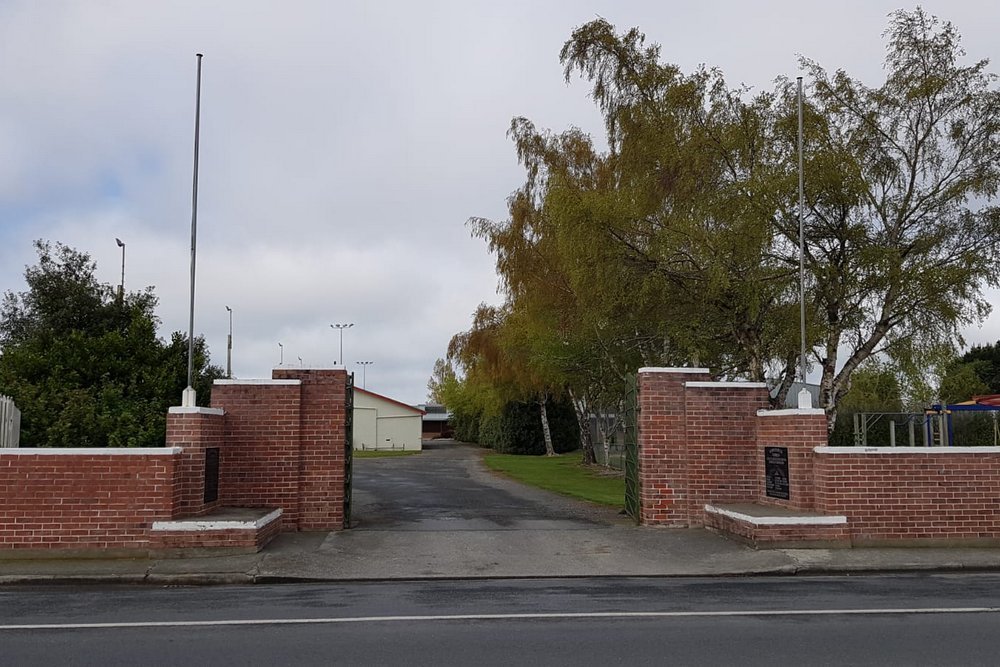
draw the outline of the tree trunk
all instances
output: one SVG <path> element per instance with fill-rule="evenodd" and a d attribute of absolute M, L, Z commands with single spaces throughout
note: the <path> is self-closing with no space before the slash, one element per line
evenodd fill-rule
<path fill-rule="evenodd" d="M 571 390 L 569 393 L 570 399 L 574 407 L 580 433 L 580 442 L 582 454 L 582 463 L 585 465 L 592 465 L 596 463 L 596 459 L 589 420 L 589 411 L 587 407 L 586 401 L 577 398 Z"/>
<path fill-rule="evenodd" d="M 598 418 L 599 430 L 601 439 L 602 449 L 604 456 L 604 466 L 610 469 L 610 445 L 609 432 L 613 432 L 617 425 L 617 416 L 614 424 L 609 424 L 606 414 L 600 414 Z M 622 413 L 619 409 L 619 415 Z"/>
<path fill-rule="evenodd" d="M 547 412 L 546 405 L 548 396 L 547 393 L 543 393 L 539 401 L 542 427 L 545 446 L 546 456 L 554 456 L 555 454 L 552 442 L 551 433 L 547 416 Z"/>
<path fill-rule="evenodd" d="M 827 359 L 823 359 L 823 375 L 821 381 L 821 403 L 826 412 L 828 421 L 828 432 L 832 432 L 836 424 L 839 401 L 850 388 L 851 376 L 856 368 L 873 354 L 877 347 L 884 339 L 890 328 L 887 318 L 882 317 L 864 343 L 851 354 L 840 371 L 836 373 L 837 351 L 840 341 L 840 332 L 829 334 L 827 342 Z"/>
<path fill-rule="evenodd" d="M 789 390 L 796 377 L 796 357 L 793 356 L 787 360 L 781 375 L 781 380 L 775 395 L 769 397 L 772 409 L 781 409 L 785 407 L 786 399 Z"/>

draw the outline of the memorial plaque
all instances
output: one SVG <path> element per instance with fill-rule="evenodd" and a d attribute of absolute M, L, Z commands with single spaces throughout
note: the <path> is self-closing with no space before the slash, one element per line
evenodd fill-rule
<path fill-rule="evenodd" d="M 769 497 L 788 500 L 790 498 L 789 491 L 789 478 L 788 447 L 765 447 L 764 453 L 766 488 L 766 495 Z"/>
<path fill-rule="evenodd" d="M 220 465 L 220 449 L 217 447 L 205 449 L 205 464 L 204 503 L 215 502 L 218 498 Z"/>

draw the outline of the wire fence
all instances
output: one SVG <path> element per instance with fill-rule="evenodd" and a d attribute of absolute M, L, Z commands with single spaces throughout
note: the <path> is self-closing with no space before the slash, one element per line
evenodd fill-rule
<path fill-rule="evenodd" d="M 996 410 L 950 411 L 919 413 L 849 413 L 838 416 L 837 424 L 830 438 L 830 445 L 837 446 L 881 447 L 910 446 L 922 447 L 933 446 L 959 446 L 966 447 L 989 446 L 1000 446 L 1000 409 Z"/>

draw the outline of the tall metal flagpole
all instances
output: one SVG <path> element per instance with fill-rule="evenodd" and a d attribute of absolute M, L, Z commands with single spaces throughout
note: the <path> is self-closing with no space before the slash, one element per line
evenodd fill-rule
<path fill-rule="evenodd" d="M 804 283 L 805 279 L 804 262 L 804 231 L 803 208 L 804 196 L 803 173 L 803 110 L 802 93 L 803 77 L 799 76 L 797 80 L 798 86 L 798 187 L 799 249 L 800 305 L 800 339 L 801 343 L 800 356 L 800 379 L 803 385 L 806 381 L 806 337 L 805 294 Z"/>
<path fill-rule="evenodd" d="M 201 83 L 202 63 L 203 54 L 197 53 L 197 78 L 195 120 L 193 174 L 192 199 L 191 240 L 189 334 L 187 377 L 187 387 L 184 391 L 182 405 L 193 408 L 196 404 L 196 395 L 193 386 L 194 320 L 196 257 L 197 220 L 198 182 Z"/>

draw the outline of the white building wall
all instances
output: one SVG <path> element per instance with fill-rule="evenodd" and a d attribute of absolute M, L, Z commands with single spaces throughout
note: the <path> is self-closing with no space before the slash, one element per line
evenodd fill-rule
<path fill-rule="evenodd" d="M 409 408 L 389 400 L 357 390 L 354 397 L 354 445 L 356 449 L 394 449 L 421 450 L 422 414 L 414 408 Z"/>
<path fill-rule="evenodd" d="M 381 417 L 377 418 L 377 434 L 380 448 L 393 449 L 421 450 L 421 422 L 420 415 L 413 416 Z"/>
<path fill-rule="evenodd" d="M 353 447 L 357 450 L 372 450 L 377 448 L 377 410 L 374 408 L 360 408 L 355 404 L 353 418 Z"/>

